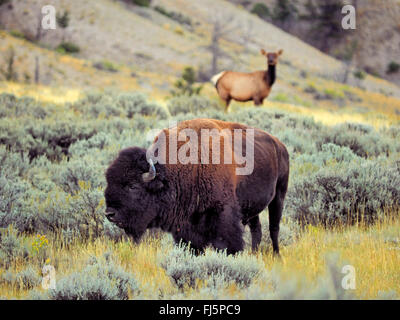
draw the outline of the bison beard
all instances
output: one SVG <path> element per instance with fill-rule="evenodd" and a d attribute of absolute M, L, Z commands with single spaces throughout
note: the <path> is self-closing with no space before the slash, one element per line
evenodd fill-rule
<path fill-rule="evenodd" d="M 278 139 L 259 129 L 254 129 L 254 170 L 250 175 L 238 176 L 235 170 L 238 166 L 234 160 L 232 164 L 211 164 L 179 164 L 162 164 L 149 162 L 146 157 L 146 149 L 135 147 L 122 150 L 106 172 L 107 185 L 105 196 L 107 208 L 106 215 L 109 220 L 125 230 L 137 242 L 148 228 L 159 228 L 172 234 L 176 242 L 182 241 L 190 244 L 192 248 L 202 251 L 209 244 L 218 249 L 226 249 L 228 254 L 233 254 L 243 249 L 243 225 L 249 225 L 252 236 L 252 248 L 256 250 L 261 240 L 261 226 L 258 214 L 268 206 L 270 234 L 274 252 L 279 253 L 278 239 L 279 227 L 288 182 L 289 168 L 289 158 L 286 148 Z M 245 125 L 210 119 L 196 119 L 179 123 L 177 127 L 163 130 L 167 137 L 174 132 L 189 128 L 195 130 L 200 138 L 200 129 L 237 130 L 253 129 Z M 221 151 L 225 146 L 225 141 L 221 141 Z M 247 141 L 243 136 L 243 145 Z M 184 143 L 178 143 L 178 148 Z M 199 140 L 199 145 L 203 142 Z"/>

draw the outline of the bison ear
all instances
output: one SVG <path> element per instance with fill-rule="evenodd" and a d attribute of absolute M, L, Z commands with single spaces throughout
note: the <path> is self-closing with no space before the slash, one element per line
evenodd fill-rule
<path fill-rule="evenodd" d="M 261 48 L 260 53 L 265 56 L 267 53 L 263 48 L 262 50 Z"/>
<path fill-rule="evenodd" d="M 281 49 L 277 52 L 278 56 L 280 56 L 283 52 L 283 50 Z"/>

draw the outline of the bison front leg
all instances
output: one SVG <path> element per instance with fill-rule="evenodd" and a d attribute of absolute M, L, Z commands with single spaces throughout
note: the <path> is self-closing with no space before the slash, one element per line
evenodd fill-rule
<path fill-rule="evenodd" d="M 235 207 L 225 206 L 219 217 L 218 222 L 216 237 L 211 243 L 216 249 L 227 250 L 227 254 L 234 254 L 242 250 L 244 246 L 243 235 L 243 228 L 241 222 L 239 209 Z"/>
<path fill-rule="evenodd" d="M 191 231 L 190 234 L 190 240 L 187 239 L 187 237 L 183 237 L 181 233 L 179 232 L 174 232 L 173 235 L 174 240 L 177 245 L 181 243 L 188 247 L 192 250 L 195 255 L 200 255 L 204 253 L 204 249 L 206 242 L 206 241 L 202 236 Z"/>

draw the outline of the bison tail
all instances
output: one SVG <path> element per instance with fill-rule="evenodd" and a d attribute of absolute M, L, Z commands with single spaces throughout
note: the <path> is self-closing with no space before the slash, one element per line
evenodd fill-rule
<path fill-rule="evenodd" d="M 218 82 L 223 75 L 224 75 L 226 71 L 223 71 L 213 76 L 210 80 L 214 85 L 216 88 L 218 83 Z"/>

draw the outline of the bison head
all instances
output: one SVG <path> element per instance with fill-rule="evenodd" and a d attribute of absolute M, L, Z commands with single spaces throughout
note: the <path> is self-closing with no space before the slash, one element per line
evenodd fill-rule
<path fill-rule="evenodd" d="M 145 149 L 135 147 L 122 150 L 114 161 L 107 170 L 106 174 L 107 186 L 105 191 L 106 209 L 106 216 L 108 220 L 114 223 L 122 229 L 137 242 L 147 229 L 156 226 L 157 217 L 159 213 L 159 209 L 157 205 L 157 195 L 164 189 L 165 184 L 162 180 L 162 168 L 158 165 L 159 172 L 157 172 L 155 167 L 151 160 L 147 162 Z"/>

